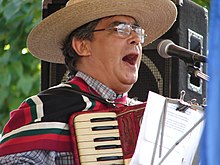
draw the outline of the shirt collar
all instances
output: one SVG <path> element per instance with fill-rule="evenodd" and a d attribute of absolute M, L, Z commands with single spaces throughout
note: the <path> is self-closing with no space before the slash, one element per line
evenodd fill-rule
<path fill-rule="evenodd" d="M 89 86 L 98 93 L 101 97 L 105 99 L 112 100 L 119 99 L 126 95 L 127 94 L 121 94 L 119 95 L 117 94 L 111 89 L 99 81 L 84 73 L 80 71 L 79 70 L 76 74 L 76 77 L 79 77 L 85 81 L 88 85 Z"/>

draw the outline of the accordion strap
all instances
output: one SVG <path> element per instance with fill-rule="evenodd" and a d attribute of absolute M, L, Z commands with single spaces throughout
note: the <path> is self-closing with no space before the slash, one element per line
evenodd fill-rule
<path fill-rule="evenodd" d="M 66 94 L 72 93 L 76 94 L 83 95 L 94 100 L 96 100 L 104 104 L 109 108 L 117 108 L 116 104 L 122 104 L 126 106 L 126 104 L 121 103 L 108 100 L 109 99 L 105 99 L 99 96 L 85 92 L 79 89 L 68 87 L 59 87 L 57 88 L 51 88 L 44 90 L 40 92 L 40 95 L 47 94 L 45 95 L 52 94 L 63 94 L 68 95 Z"/>

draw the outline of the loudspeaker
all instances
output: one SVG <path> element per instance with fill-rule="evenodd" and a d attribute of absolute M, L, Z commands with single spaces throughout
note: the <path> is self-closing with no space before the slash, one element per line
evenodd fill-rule
<path fill-rule="evenodd" d="M 196 99 L 199 104 L 203 103 L 203 100 L 206 96 L 206 81 L 197 77 L 193 74 L 189 74 L 187 71 L 190 66 L 196 66 L 201 72 L 206 73 L 206 64 L 201 63 L 191 64 L 187 64 L 178 58 L 165 59 L 159 56 L 157 52 L 157 44 L 164 39 L 170 39 L 176 44 L 191 50 L 202 54 L 206 56 L 207 54 L 207 37 L 208 15 L 207 10 L 196 4 L 190 0 L 183 0 L 183 2 L 176 4 L 178 9 L 178 16 L 176 21 L 170 30 L 157 40 L 151 44 L 143 48 L 143 53 L 142 60 L 139 72 L 139 78 L 137 82 L 133 87 L 129 93 L 129 97 L 135 97 L 144 102 L 147 98 L 148 91 L 153 91 L 167 97 L 175 98 L 179 98 L 181 91 L 185 91 L 185 100 L 189 100 Z M 64 65 L 60 64 L 55 64 L 42 61 L 41 66 L 41 89 L 43 90 L 51 86 L 58 84 L 62 81 L 65 81 L 65 77 L 66 69 Z M 43 4 L 43 18 L 60 9 L 66 4 L 67 0 L 45 0 Z"/>
<path fill-rule="evenodd" d="M 41 90 L 44 90 L 50 87 L 58 84 L 66 80 L 66 69 L 65 65 L 61 64 L 50 63 L 45 61 L 41 61 Z M 56 11 L 64 7 L 68 0 L 44 0 L 43 3 L 42 15 L 43 19 L 45 18 Z"/>
<path fill-rule="evenodd" d="M 172 57 L 171 59 L 164 59 L 158 54 L 157 50 L 157 46 L 162 40 L 167 39 L 172 40 L 175 44 L 206 56 L 207 54 L 207 34 L 208 18 L 208 14 L 207 10 L 191 1 L 192 0 L 183 0 L 182 4 L 177 4 L 178 14 L 177 20 L 169 31 L 160 38 L 149 45 L 143 48 L 143 57 L 140 69 L 138 82 L 137 82 L 129 93 L 129 97 L 133 97 L 137 96 L 142 101 L 146 100 L 147 94 L 149 90 L 153 91 L 167 97 L 174 98 L 180 98 L 181 92 L 185 93 L 185 101 L 196 101 L 200 104 L 204 103 L 206 96 L 206 80 L 196 77 L 194 73 L 190 73 L 188 70 L 193 67 L 195 67 L 201 71 L 199 72 L 206 74 L 206 64 L 203 63 L 187 64 L 183 61 L 177 58 Z"/>

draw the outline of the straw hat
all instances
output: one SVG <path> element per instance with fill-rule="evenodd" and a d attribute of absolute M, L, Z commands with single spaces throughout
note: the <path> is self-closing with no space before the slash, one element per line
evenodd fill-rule
<path fill-rule="evenodd" d="M 162 35 L 171 27 L 175 20 L 177 15 L 177 10 L 175 4 L 169 0 L 69 0 L 66 6 L 42 20 L 30 33 L 27 40 L 27 46 L 29 50 L 33 55 L 42 60 L 54 63 L 64 63 L 64 57 L 61 50 L 60 51 L 62 41 L 74 30 L 79 27 L 93 20 L 104 17 L 108 16 L 117 15 L 125 15 L 130 16 L 136 19 L 141 27 L 145 29 L 147 37 L 143 46 L 144 46 L 152 42 L 158 38 Z"/>

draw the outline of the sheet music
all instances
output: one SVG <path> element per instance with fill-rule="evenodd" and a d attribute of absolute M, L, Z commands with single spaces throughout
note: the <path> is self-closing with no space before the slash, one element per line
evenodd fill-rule
<path fill-rule="evenodd" d="M 202 118 L 203 114 L 202 110 L 193 110 L 189 107 L 183 112 L 177 111 L 176 108 L 179 107 L 179 103 L 177 99 L 168 99 L 162 96 L 152 92 L 149 92 L 146 108 L 144 114 L 134 155 L 133 156 L 130 165 L 158 165 L 162 159 L 173 146 L 176 146 L 172 151 L 161 164 L 164 165 L 169 165 L 174 163 L 177 165 L 189 165 L 191 164 L 201 136 L 203 125 L 203 123 L 201 123 L 192 131 L 177 145 L 174 144 L 191 128 Z"/>

